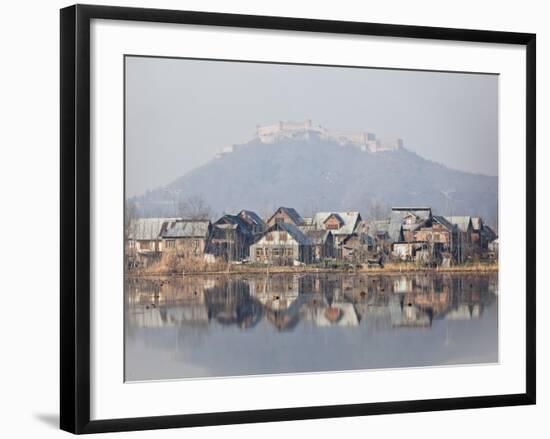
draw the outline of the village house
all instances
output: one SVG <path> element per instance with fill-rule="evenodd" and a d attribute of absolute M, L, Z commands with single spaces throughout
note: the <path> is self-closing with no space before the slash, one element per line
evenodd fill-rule
<path fill-rule="evenodd" d="M 390 238 L 393 242 L 411 242 L 415 240 L 415 232 L 422 227 L 431 227 L 432 215 L 431 208 L 427 207 L 392 207 L 390 218 L 389 232 Z"/>
<path fill-rule="evenodd" d="M 319 262 L 325 259 L 329 259 L 334 257 L 335 250 L 334 245 L 334 238 L 330 230 L 308 230 L 304 232 L 304 233 L 310 241 L 312 247 L 313 257 L 313 262 Z"/>
<path fill-rule="evenodd" d="M 313 248 L 309 239 L 306 235 L 293 224 L 282 222 L 275 222 L 272 226 L 267 229 L 258 241 L 254 244 L 250 246 L 250 254 L 249 258 L 253 262 L 268 263 L 278 265 L 293 265 L 297 261 L 303 263 L 311 263 L 313 260 Z"/>
<path fill-rule="evenodd" d="M 444 218 L 451 223 L 457 226 L 458 230 L 458 237 L 456 247 L 457 261 L 462 262 L 472 257 L 474 252 L 472 237 L 473 233 L 473 224 L 472 217 L 468 216 L 445 216 Z"/>
<path fill-rule="evenodd" d="M 239 215 L 224 215 L 212 225 L 210 240 L 206 252 L 227 261 L 240 261 L 247 257 L 249 253 L 249 248 L 254 239 L 253 229 L 252 225 L 247 222 Z"/>
<path fill-rule="evenodd" d="M 201 220 L 179 219 L 174 221 L 169 222 L 165 230 L 163 231 L 162 236 L 164 243 L 164 251 L 169 252 L 173 252 L 180 257 L 184 258 L 203 257 L 208 246 L 211 234 L 212 226 L 209 220 Z"/>
<path fill-rule="evenodd" d="M 348 236 L 340 243 L 340 253 L 343 259 L 344 259 L 360 263 L 364 263 L 372 256 L 375 249 L 375 243 L 373 237 L 365 233 L 354 233 Z"/>
<path fill-rule="evenodd" d="M 425 248 L 427 254 L 422 255 L 422 259 L 428 261 L 433 261 L 435 260 L 439 262 L 445 259 L 451 259 L 454 261 L 458 261 L 458 245 L 459 236 L 458 227 L 447 220 L 442 216 L 433 215 L 432 218 L 432 223 L 430 227 L 422 227 L 416 231 L 414 237 L 416 242 L 424 242 L 428 244 Z"/>
<path fill-rule="evenodd" d="M 417 254 L 420 256 L 422 252 L 427 251 L 428 247 L 426 242 L 406 241 L 401 241 L 393 243 L 392 248 L 392 253 L 394 257 L 400 260 L 405 261 L 413 261 L 417 260 Z"/>
<path fill-rule="evenodd" d="M 128 254 L 133 253 L 144 255 L 146 254 L 162 252 L 163 248 L 162 234 L 168 223 L 175 220 L 172 218 L 141 218 L 137 219 L 132 219 L 128 224 L 126 241 Z"/>
<path fill-rule="evenodd" d="M 369 235 L 374 239 L 375 247 L 375 251 L 379 253 L 389 254 L 391 251 L 391 247 L 392 241 L 390 237 L 389 231 L 390 227 L 390 219 L 385 219 L 383 220 L 377 220 L 367 221 L 363 222 L 362 230 Z"/>
<path fill-rule="evenodd" d="M 473 247 L 479 251 L 482 256 L 489 250 L 488 244 L 496 238 L 496 234 L 489 226 L 485 224 L 482 218 L 478 217 L 472 217 L 472 225 L 473 229 L 472 234 L 472 239 Z"/>
<path fill-rule="evenodd" d="M 253 235 L 261 234 L 266 230 L 267 226 L 263 220 L 258 214 L 253 211 L 247 210 L 241 210 L 237 216 L 244 220 L 249 226 L 249 230 L 251 231 Z"/>
<path fill-rule="evenodd" d="M 341 243 L 349 236 L 356 232 L 360 223 L 362 221 L 360 213 L 356 211 L 350 211 L 346 212 L 317 212 L 312 219 L 312 227 L 317 230 L 330 230 L 334 238 L 334 246 L 336 251 L 334 256 L 340 258 L 342 257 L 341 250 Z"/>
<path fill-rule="evenodd" d="M 282 223 L 291 224 L 297 227 L 305 225 L 305 223 L 303 219 L 300 215 L 294 208 L 284 207 L 279 207 L 272 216 L 268 219 L 267 224 L 268 227 L 272 227 L 275 223 Z"/>

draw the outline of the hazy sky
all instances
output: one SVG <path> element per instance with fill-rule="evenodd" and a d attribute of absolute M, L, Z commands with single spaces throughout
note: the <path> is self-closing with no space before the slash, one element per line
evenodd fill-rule
<path fill-rule="evenodd" d="M 498 168 L 498 76 L 488 75 L 353 68 L 324 67 L 155 58 L 126 57 L 126 174 L 127 196 L 137 195 L 168 183 L 190 170 L 207 162 L 224 146 L 248 141 L 254 136 L 257 124 L 268 124 L 283 120 L 302 121 L 310 118 L 314 124 L 333 129 L 374 132 L 378 138 L 399 137 L 404 140 L 404 146 L 424 157 L 456 169 L 497 176 Z"/>

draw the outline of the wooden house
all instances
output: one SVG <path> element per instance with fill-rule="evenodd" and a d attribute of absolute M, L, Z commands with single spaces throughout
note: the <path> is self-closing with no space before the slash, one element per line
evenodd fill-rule
<path fill-rule="evenodd" d="M 308 230 L 303 233 L 307 236 L 311 243 L 313 255 L 313 262 L 319 262 L 327 258 L 333 258 L 335 253 L 334 238 L 330 230 Z"/>
<path fill-rule="evenodd" d="M 430 253 L 425 257 L 432 260 L 436 259 L 439 260 L 443 256 L 442 253 L 448 254 L 454 261 L 458 261 L 458 246 L 459 236 L 458 227 L 449 222 L 444 216 L 432 216 L 432 223 L 430 227 L 423 227 L 415 231 L 414 240 L 418 242 L 426 242 L 428 245 L 426 250 Z"/>
<path fill-rule="evenodd" d="M 304 220 L 300 215 L 294 208 L 284 207 L 279 207 L 274 213 L 267 221 L 267 226 L 271 227 L 275 224 L 281 223 L 290 224 L 299 227 L 304 225 Z"/>
<path fill-rule="evenodd" d="M 141 218 L 131 220 L 127 229 L 126 244 L 127 250 L 131 253 L 141 254 L 162 252 L 163 248 L 162 234 L 169 222 L 175 220 L 172 218 Z"/>
<path fill-rule="evenodd" d="M 358 227 L 362 220 L 359 212 L 355 211 L 347 211 L 345 212 L 317 212 L 312 219 L 312 225 L 314 229 L 321 230 L 330 230 L 334 238 L 334 245 L 336 250 L 335 257 L 341 257 L 340 250 L 341 243 L 349 236 L 358 231 Z"/>
<path fill-rule="evenodd" d="M 188 258 L 204 256 L 206 250 L 208 246 L 211 235 L 212 226 L 209 220 L 199 220 L 180 219 L 169 222 L 162 234 L 164 244 L 164 251 L 171 252 L 175 252 L 179 257 Z"/>
<path fill-rule="evenodd" d="M 472 217 L 468 216 L 445 216 L 444 218 L 458 228 L 458 238 L 456 243 L 457 261 L 462 262 L 474 256 L 474 247 L 472 239 L 473 231 L 473 226 Z"/>
<path fill-rule="evenodd" d="M 266 230 L 267 226 L 263 220 L 258 214 L 253 211 L 247 210 L 242 210 L 238 213 L 238 217 L 239 217 L 245 221 L 249 226 L 249 228 L 254 235 L 261 234 Z"/>
<path fill-rule="evenodd" d="M 240 215 L 224 215 L 212 225 L 211 234 L 208 246 L 206 252 L 215 256 L 222 258 L 226 261 L 240 261 L 248 257 L 250 244 L 254 241 L 253 226 L 246 222 Z"/>
<path fill-rule="evenodd" d="M 261 235 L 260 239 L 250 246 L 249 259 L 254 262 L 267 263 L 278 265 L 293 265 L 296 261 L 304 263 L 311 263 L 313 260 L 313 247 L 308 237 L 293 224 L 282 222 L 276 222 Z"/>
<path fill-rule="evenodd" d="M 431 227 L 432 217 L 431 207 L 393 207 L 390 216 L 389 234 L 392 242 L 411 242 L 415 240 L 415 232 L 422 227 Z"/>
<path fill-rule="evenodd" d="M 375 250 L 375 242 L 372 236 L 365 233 L 354 233 L 348 236 L 340 243 L 340 252 L 342 259 L 363 263 L 367 261 Z"/>

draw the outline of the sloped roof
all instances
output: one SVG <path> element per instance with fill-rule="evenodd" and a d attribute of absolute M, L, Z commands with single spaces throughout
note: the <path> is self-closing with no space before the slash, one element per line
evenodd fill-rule
<path fill-rule="evenodd" d="M 337 213 L 332 213 L 322 222 L 325 223 L 332 217 L 334 217 L 339 223 L 343 224 L 344 222 L 343 218 Z"/>
<path fill-rule="evenodd" d="M 342 246 L 346 246 L 350 240 L 354 238 L 358 238 L 358 239 L 361 244 L 374 245 L 374 239 L 370 234 L 364 233 L 353 233 L 347 237 L 342 241 L 340 245 Z"/>
<path fill-rule="evenodd" d="M 241 217 L 237 215 L 231 215 L 225 214 L 214 223 L 214 227 L 229 228 L 226 226 L 231 225 L 233 228 L 240 227 L 243 232 L 247 234 L 252 233 L 250 229 L 250 224 L 245 220 Z"/>
<path fill-rule="evenodd" d="M 367 221 L 365 222 L 365 226 L 369 233 L 373 234 L 386 233 L 387 233 L 390 227 L 390 221 L 391 220 L 388 219 L 384 220 L 377 220 Z"/>
<path fill-rule="evenodd" d="M 439 216 L 434 215 L 433 218 L 433 220 L 440 224 L 449 230 L 452 230 L 454 226 L 452 226 L 454 225 L 443 216 Z"/>
<path fill-rule="evenodd" d="M 284 207 L 279 207 L 275 212 L 270 218 L 271 219 L 277 212 L 281 211 L 285 213 L 291 218 L 294 223 L 298 225 L 302 225 L 304 222 L 303 218 L 300 215 L 294 208 Z"/>
<path fill-rule="evenodd" d="M 276 230 L 281 230 L 285 231 L 292 237 L 301 245 L 309 245 L 312 243 L 309 239 L 299 228 L 292 224 L 286 223 L 276 223 L 267 230 L 266 233 Z"/>
<path fill-rule="evenodd" d="M 162 236 L 165 238 L 190 238 L 197 237 L 204 238 L 209 234 L 210 220 L 176 220 L 178 221 L 171 222 Z"/>
<path fill-rule="evenodd" d="M 470 216 L 445 216 L 444 218 L 453 224 L 457 225 L 460 231 L 463 232 L 467 232 L 468 228 L 469 225 L 472 221 Z"/>
<path fill-rule="evenodd" d="M 392 207 L 390 219 L 391 222 L 402 222 L 404 218 L 411 214 L 417 217 L 419 220 L 424 221 L 431 219 L 431 208 L 427 207 Z"/>
<path fill-rule="evenodd" d="M 245 215 L 248 216 L 253 223 L 260 226 L 265 227 L 266 225 L 262 218 L 255 212 L 250 210 L 246 210 L 244 209 L 239 212 L 238 216 L 242 218 L 244 214 Z"/>
<path fill-rule="evenodd" d="M 484 235 L 485 235 L 488 240 L 489 241 L 493 241 L 497 239 L 498 239 L 496 233 L 490 226 L 484 225 L 483 230 Z"/>
<path fill-rule="evenodd" d="M 131 220 L 128 233 L 128 239 L 139 240 L 154 240 L 160 238 L 165 224 L 171 221 L 175 221 L 175 218 L 140 218 Z"/>
<path fill-rule="evenodd" d="M 477 231 L 481 230 L 483 227 L 483 222 L 481 218 L 479 217 L 471 217 L 472 221 L 472 225 L 474 230 Z"/>
<path fill-rule="evenodd" d="M 391 241 L 397 242 L 401 240 L 401 233 L 402 225 L 400 221 L 390 221 L 389 226 L 387 232 L 389 237 Z"/>
<path fill-rule="evenodd" d="M 330 230 L 335 235 L 350 234 L 354 232 L 357 224 L 361 219 L 359 212 L 355 211 L 342 212 L 338 211 L 331 212 L 317 212 L 314 216 L 312 222 L 317 228 L 322 229 L 326 220 L 332 215 L 338 215 L 344 224 L 337 230 Z"/>
<path fill-rule="evenodd" d="M 411 213 L 416 216 L 422 219 L 426 220 L 431 217 L 431 207 L 406 206 L 396 206 L 392 208 L 392 214 L 399 214 L 403 219 L 407 214 Z"/>
<path fill-rule="evenodd" d="M 308 230 L 304 233 L 313 245 L 321 245 L 325 243 L 332 231 L 328 230 Z"/>

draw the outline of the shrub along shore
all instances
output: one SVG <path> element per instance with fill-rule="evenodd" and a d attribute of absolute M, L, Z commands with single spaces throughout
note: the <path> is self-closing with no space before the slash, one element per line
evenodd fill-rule
<path fill-rule="evenodd" d="M 279 266 L 256 264 L 204 264 L 190 265 L 186 267 L 168 267 L 163 264 L 156 264 L 145 268 L 128 271 L 126 275 L 130 277 L 151 276 L 188 275 L 227 275 L 250 274 L 307 273 L 338 273 L 361 274 L 380 274 L 395 275 L 413 273 L 489 273 L 498 271 L 498 262 L 469 262 L 448 267 L 432 267 L 409 262 L 390 262 L 380 266 L 370 266 L 359 264 L 345 264 L 335 267 L 328 267 L 311 265 L 303 266 Z"/>

